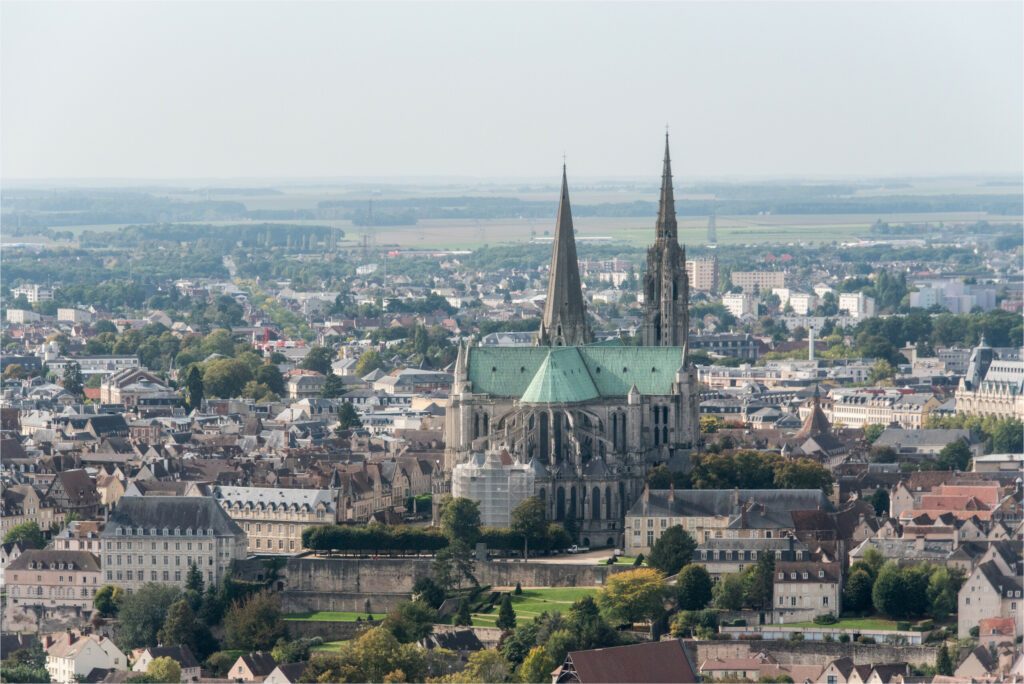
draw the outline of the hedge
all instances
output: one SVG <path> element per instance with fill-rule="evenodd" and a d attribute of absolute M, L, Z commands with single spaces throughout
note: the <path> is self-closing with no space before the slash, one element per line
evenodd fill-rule
<path fill-rule="evenodd" d="M 375 525 L 357 526 L 332 525 L 308 528 L 302 532 L 302 542 L 304 547 L 316 551 L 367 552 L 420 552 L 424 551 L 435 552 L 448 546 L 448 540 L 441 533 L 412 527 Z"/>

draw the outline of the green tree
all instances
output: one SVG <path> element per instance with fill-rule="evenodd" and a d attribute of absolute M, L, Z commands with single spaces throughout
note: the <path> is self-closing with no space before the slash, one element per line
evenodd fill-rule
<path fill-rule="evenodd" d="M 484 649 L 471 653 L 467 660 L 466 666 L 463 671 L 454 676 L 453 680 L 459 684 L 480 683 L 501 683 L 514 681 L 510 663 L 497 650 L 489 649 Z"/>
<path fill-rule="evenodd" d="M 285 633 L 285 626 L 282 616 L 279 597 L 268 591 L 261 591 L 233 604 L 224 617 L 225 635 L 225 642 L 228 648 L 251 650 L 270 650 Z"/>
<path fill-rule="evenodd" d="M 561 664 L 543 645 L 532 647 L 519 668 L 520 681 L 526 683 L 545 684 L 551 681 L 551 672 Z"/>
<path fill-rule="evenodd" d="M 972 456 L 970 449 L 966 442 L 960 438 L 944 446 L 937 458 L 937 464 L 941 469 L 948 470 L 955 470 L 964 471 L 968 469 Z"/>
<path fill-rule="evenodd" d="M 79 362 L 71 361 L 64 368 L 62 382 L 63 388 L 74 396 L 79 397 L 83 396 L 84 379 Z"/>
<path fill-rule="evenodd" d="M 108 617 L 116 615 L 121 601 L 124 595 L 123 590 L 119 587 L 111 585 L 105 585 L 96 592 L 93 602 L 94 608 L 102 615 Z"/>
<path fill-rule="evenodd" d="M 195 563 L 190 563 L 186 579 L 186 589 L 192 591 L 202 594 L 204 589 L 204 582 L 202 572 Z"/>
<path fill-rule="evenodd" d="M 257 383 L 267 386 L 271 392 L 280 396 L 284 396 L 286 388 L 284 378 L 277 365 L 269 362 L 258 367 L 254 374 L 254 378 Z"/>
<path fill-rule="evenodd" d="M 468 626 L 472 625 L 472 618 L 467 600 L 464 598 L 459 601 L 457 612 L 452 622 L 457 626 Z"/>
<path fill-rule="evenodd" d="M 361 378 L 369 374 L 373 371 L 383 368 L 383 361 L 378 351 L 374 350 L 367 350 L 359 358 L 354 369 L 354 374 Z"/>
<path fill-rule="evenodd" d="M 874 580 L 864 569 L 859 569 L 851 573 L 843 590 L 843 606 L 845 610 L 855 614 L 869 611 L 872 606 L 872 592 Z"/>
<path fill-rule="evenodd" d="M 715 584 L 712 591 L 715 609 L 731 611 L 737 611 L 742 609 L 744 600 L 744 587 L 743 578 L 740 573 L 729 573 L 722 576 L 719 582 Z"/>
<path fill-rule="evenodd" d="M 948 648 L 944 640 L 939 648 L 936 663 L 936 671 L 938 675 L 951 676 L 954 674 L 954 665 Z"/>
<path fill-rule="evenodd" d="M 204 390 L 214 397 L 227 398 L 238 397 L 247 383 L 252 379 L 252 372 L 249 366 L 241 360 L 231 358 L 227 359 L 216 359 L 206 364 L 203 373 L 203 380 Z"/>
<path fill-rule="evenodd" d="M 872 384 L 878 384 L 891 379 L 896 375 L 896 367 L 886 359 L 878 359 L 872 366 L 868 375 L 868 382 Z"/>
<path fill-rule="evenodd" d="M 413 587 L 413 595 L 414 599 L 423 601 L 432 608 L 436 609 L 440 607 L 445 598 L 445 591 L 430 577 L 425 576 L 417 580 Z"/>
<path fill-rule="evenodd" d="M 42 549 L 46 543 L 44 535 L 37 523 L 30 521 L 13 526 L 2 539 L 5 544 L 12 543 L 19 543 L 24 549 Z"/>
<path fill-rule="evenodd" d="M 681 569 L 692 561 L 697 544 L 690 534 L 677 524 L 664 530 L 652 548 L 647 559 L 648 565 L 670 576 L 678 573 Z"/>
<path fill-rule="evenodd" d="M 567 627 L 570 633 L 574 635 L 576 649 L 583 650 L 613 646 L 618 644 L 620 640 L 617 632 L 602 618 L 598 605 L 592 596 L 586 596 L 577 600 L 570 609 L 566 617 Z"/>
<path fill-rule="evenodd" d="M 869 444 L 873 444 L 881 435 L 885 431 L 885 426 L 880 424 L 869 424 L 864 426 L 863 430 L 865 439 Z"/>
<path fill-rule="evenodd" d="M 801 458 L 785 461 L 775 472 L 775 486 L 784 489 L 820 489 L 827 495 L 831 495 L 833 487 L 833 478 L 827 469 L 811 459 Z"/>
<path fill-rule="evenodd" d="M 678 577 L 677 589 L 678 603 L 681 610 L 703 610 L 712 599 L 712 580 L 706 569 L 701 565 L 691 564 L 683 568 Z"/>
<path fill-rule="evenodd" d="M 759 555 L 757 563 L 747 568 L 744 572 L 744 595 L 746 604 L 758 610 L 770 610 L 773 604 L 773 595 L 775 560 L 773 555 L 765 553 Z"/>
<path fill-rule="evenodd" d="M 337 398 L 343 396 L 347 390 L 342 378 L 336 375 L 332 372 L 328 372 L 326 375 L 323 388 L 320 395 L 325 398 Z"/>
<path fill-rule="evenodd" d="M 169 683 L 177 683 L 181 681 L 181 668 L 179 664 L 171 658 L 166 656 L 162 656 L 152 660 L 147 667 L 146 674 L 153 678 L 156 682 Z"/>
<path fill-rule="evenodd" d="M 189 411 L 201 409 L 202 402 L 204 397 L 204 387 L 202 374 L 198 366 L 194 364 L 189 367 L 185 377 L 185 402 Z"/>
<path fill-rule="evenodd" d="M 358 413 L 350 401 L 346 401 L 341 404 L 338 412 L 339 430 L 345 430 L 356 429 L 362 427 L 362 423 Z"/>
<path fill-rule="evenodd" d="M 873 605 L 878 612 L 896 619 L 923 614 L 928 608 L 927 590 L 931 569 L 927 564 L 902 568 L 890 561 L 884 564 L 878 574 L 872 590 Z"/>
<path fill-rule="evenodd" d="M 890 499 L 888 491 L 883 488 L 878 488 L 873 494 L 870 500 L 870 502 L 874 509 L 876 516 L 886 516 L 889 514 L 890 506 Z"/>
<path fill-rule="evenodd" d="M 151 582 L 142 585 L 135 592 L 125 595 L 121 601 L 118 613 L 117 644 L 124 650 L 155 645 L 159 644 L 158 633 L 166 620 L 169 609 L 182 596 L 176 587 Z"/>
<path fill-rule="evenodd" d="M 382 626 L 391 632 L 400 643 L 412 643 L 424 638 L 432 632 L 434 623 L 438 620 L 437 611 L 422 601 L 404 601 L 391 610 L 384 620 Z"/>
<path fill-rule="evenodd" d="M 334 357 L 334 353 L 331 349 L 314 345 L 300 363 L 299 367 L 306 370 L 312 370 L 327 376 L 331 369 L 331 364 Z"/>
<path fill-rule="evenodd" d="M 496 626 L 504 631 L 514 629 L 516 625 L 516 615 L 513 609 L 510 594 L 504 594 L 500 606 L 498 616 L 496 622 Z"/>
<path fill-rule="evenodd" d="M 470 499 L 462 497 L 454 497 L 446 500 L 442 505 L 440 513 L 440 527 L 445 536 L 452 542 L 459 541 L 472 547 L 480 535 L 480 516 L 479 503 Z"/>
<path fill-rule="evenodd" d="M 548 528 L 544 504 L 536 497 L 528 497 L 519 504 L 513 511 L 511 515 L 511 529 L 513 533 L 520 536 L 529 541 L 529 547 L 535 548 L 540 545 L 546 540 Z"/>
<path fill-rule="evenodd" d="M 45 667 L 47 655 L 38 642 L 31 646 L 3 654 L 5 659 L 0 662 L 0 680 L 12 684 L 33 684 L 37 682 L 50 682 L 50 677 Z"/>
<path fill-rule="evenodd" d="M 635 622 L 660 617 L 665 611 L 664 603 L 667 593 L 664 581 L 664 574 L 653 568 L 640 568 L 610 575 L 607 579 L 605 586 L 597 595 L 597 603 L 603 614 L 614 623 Z"/>
<path fill-rule="evenodd" d="M 276 663 L 294 663 L 308 660 L 311 652 L 311 647 L 315 642 L 308 639 L 298 639 L 291 641 L 281 638 L 272 650 L 271 654 Z"/>

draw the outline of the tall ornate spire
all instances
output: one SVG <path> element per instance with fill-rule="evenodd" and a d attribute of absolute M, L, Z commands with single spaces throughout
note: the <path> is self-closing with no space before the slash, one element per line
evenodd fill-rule
<path fill-rule="evenodd" d="M 586 313 L 582 292 L 568 189 L 566 169 L 564 163 L 560 201 L 557 214 L 546 303 L 538 340 L 540 345 L 561 346 L 572 346 L 591 342 L 591 333 L 586 320 Z"/>
<path fill-rule="evenodd" d="M 670 157 L 668 132 L 666 130 L 665 139 L 665 148 L 663 166 L 662 183 L 659 204 L 659 212 L 656 227 L 656 236 L 659 240 L 665 238 L 677 239 L 678 229 L 676 217 L 672 182 L 671 161 Z"/>
<path fill-rule="evenodd" d="M 678 243 L 678 228 L 675 210 L 668 136 L 666 132 L 661 191 L 655 243 L 648 249 L 647 268 L 644 278 L 644 320 L 641 332 L 643 345 L 648 346 L 676 346 L 685 348 L 688 334 L 688 305 L 689 289 L 685 266 L 685 251 Z"/>

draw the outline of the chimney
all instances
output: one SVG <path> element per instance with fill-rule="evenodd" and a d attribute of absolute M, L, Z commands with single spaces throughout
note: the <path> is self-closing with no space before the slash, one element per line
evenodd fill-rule
<path fill-rule="evenodd" d="M 42 642 L 44 650 L 48 650 L 53 644 L 53 639 L 51 635 L 47 634 L 43 638 Z"/>
<path fill-rule="evenodd" d="M 734 488 L 731 494 L 731 505 L 734 511 L 739 508 L 740 503 L 739 488 Z"/>
<path fill-rule="evenodd" d="M 77 636 L 74 631 L 69 628 L 67 631 L 68 641 L 68 645 L 74 644 L 77 640 Z"/>

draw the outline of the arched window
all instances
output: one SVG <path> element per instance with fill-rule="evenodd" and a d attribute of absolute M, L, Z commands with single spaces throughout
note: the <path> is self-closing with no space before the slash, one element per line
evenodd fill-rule
<path fill-rule="evenodd" d="M 591 512 L 592 520 L 601 520 L 601 496 L 600 489 L 596 486 L 592 488 Z"/>

